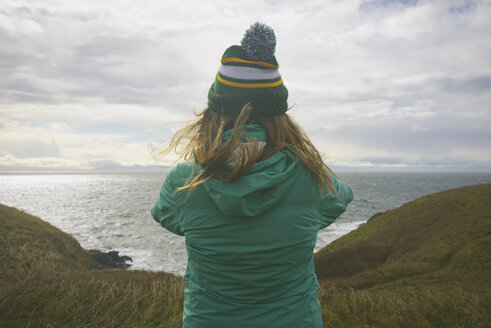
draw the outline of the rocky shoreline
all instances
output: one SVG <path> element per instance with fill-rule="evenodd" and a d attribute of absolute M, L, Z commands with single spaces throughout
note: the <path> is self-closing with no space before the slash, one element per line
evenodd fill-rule
<path fill-rule="evenodd" d="M 106 268 L 115 269 L 122 269 L 129 268 L 132 264 L 126 262 L 128 261 L 132 262 L 133 261 L 131 257 L 123 255 L 119 255 L 119 251 L 111 251 L 105 252 L 97 250 L 88 250 L 89 254 L 92 258 L 95 261 Z"/>

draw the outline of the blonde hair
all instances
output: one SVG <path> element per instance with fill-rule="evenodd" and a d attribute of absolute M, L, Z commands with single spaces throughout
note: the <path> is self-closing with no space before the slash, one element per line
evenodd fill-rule
<path fill-rule="evenodd" d="M 336 176 L 324 162 L 320 154 L 305 133 L 287 113 L 274 116 L 251 117 L 252 107 L 246 104 L 239 115 L 226 115 L 215 112 L 207 108 L 201 112 L 196 114 L 197 119 L 178 130 L 173 136 L 167 147 L 157 155 L 164 156 L 173 150 L 178 156 L 176 161 L 193 159 L 194 163 L 202 165 L 202 169 L 178 190 L 194 190 L 197 186 L 210 178 L 217 178 L 225 182 L 229 182 L 237 180 L 249 170 L 254 163 L 263 161 L 278 151 L 289 151 L 295 154 L 311 172 L 314 180 L 321 190 L 325 187 L 334 192 L 331 176 Z M 248 140 L 248 145 L 244 143 L 244 132 L 242 125 L 252 123 L 261 124 L 266 131 L 267 141 L 261 151 L 258 142 L 254 137 Z M 224 131 L 232 129 L 230 138 L 224 141 L 223 137 Z M 227 163 L 234 155 L 237 160 L 232 167 Z"/>

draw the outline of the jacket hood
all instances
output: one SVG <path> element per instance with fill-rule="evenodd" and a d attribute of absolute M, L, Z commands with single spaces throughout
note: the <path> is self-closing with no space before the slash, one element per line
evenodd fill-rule
<path fill-rule="evenodd" d="M 238 216 L 255 216 L 267 211 L 273 207 L 284 198 L 294 183 L 298 174 L 298 161 L 297 157 L 287 151 L 279 151 L 275 154 L 263 161 L 255 163 L 247 173 L 237 180 L 233 182 L 225 182 L 215 179 L 210 179 L 204 183 L 205 190 L 221 211 L 226 214 Z M 262 126 L 257 124 L 244 125 L 246 138 L 256 138 L 260 144 L 266 142 L 266 132 Z M 224 132 L 224 140 L 230 137 L 231 130 Z"/>

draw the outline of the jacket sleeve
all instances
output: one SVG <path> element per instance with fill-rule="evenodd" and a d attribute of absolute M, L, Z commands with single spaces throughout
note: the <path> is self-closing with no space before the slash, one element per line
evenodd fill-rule
<path fill-rule="evenodd" d="M 353 197 L 353 193 L 350 187 L 343 182 L 336 178 L 337 177 L 331 176 L 334 188 L 336 192 L 325 190 L 321 202 L 320 210 L 321 218 L 321 225 L 320 229 L 325 228 L 334 222 L 342 213 L 346 211 L 347 205 L 352 201 Z"/>
<path fill-rule="evenodd" d="M 180 219 L 178 203 L 180 199 L 175 191 L 174 181 L 174 169 L 167 176 L 161 188 L 159 197 L 151 210 L 152 217 L 166 229 L 171 232 L 184 237 L 181 220 Z"/>

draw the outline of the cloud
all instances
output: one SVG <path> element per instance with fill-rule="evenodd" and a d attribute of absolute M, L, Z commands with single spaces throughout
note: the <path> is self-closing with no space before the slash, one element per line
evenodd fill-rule
<path fill-rule="evenodd" d="M 47 157 L 56 158 L 60 156 L 60 150 L 58 145 L 54 139 L 50 141 L 46 140 L 41 141 L 33 138 L 32 139 L 23 135 L 13 140 L 9 138 L 4 138 L 0 144 L 3 151 L 13 155 L 18 158 L 29 158 L 33 157 L 40 158 L 45 158 Z"/>
<path fill-rule="evenodd" d="M 91 124 L 110 123 L 132 125 L 139 127 L 150 128 L 164 128 L 173 123 L 185 122 L 189 117 L 188 113 L 179 112 L 173 108 L 169 108 L 158 106 L 141 106 L 133 104 L 114 104 L 102 103 L 97 100 L 88 99 L 85 103 L 69 104 L 51 104 L 47 105 L 29 104 L 0 104 L 4 124 L 11 123 L 21 122 L 25 124 L 33 123 L 40 124 L 59 124 L 69 128 L 76 127 L 83 127 Z"/>
<path fill-rule="evenodd" d="M 485 41 L 490 27 L 491 3 L 484 1 L 455 0 L 445 1 L 386 0 L 350 1 L 255 1 L 223 4 L 219 1 L 185 0 L 178 2 L 147 1 L 144 6 L 128 0 L 116 1 L 6 2 L 0 10 L 0 124 L 1 128 L 0 151 L 5 163 L 14 161 L 28 165 L 70 165 L 86 167 L 100 163 L 148 165 L 145 143 L 167 140 L 177 124 L 191 118 L 193 110 L 200 110 L 206 106 L 206 96 L 219 64 L 219 59 L 226 47 L 239 42 L 246 28 L 256 20 L 269 24 L 275 29 L 278 42 L 277 53 L 281 73 L 290 94 L 290 104 L 297 104 L 291 112 L 332 162 L 366 165 L 413 165 L 419 162 L 442 166 L 458 163 L 491 166 L 489 133 L 491 93 L 491 44 Z"/>
<path fill-rule="evenodd" d="M 368 11 L 368 12 L 379 9 L 383 9 L 396 7 L 400 8 L 406 6 L 412 6 L 416 5 L 420 1 L 416 0 L 372 0 L 368 1 L 363 1 L 360 5 L 360 9 L 363 11 Z"/>
<path fill-rule="evenodd" d="M 77 133 L 67 126 L 54 123 L 41 126 L 34 126 L 28 123 L 9 123 L 2 126 L 2 138 L 0 142 L 0 166 L 19 167 L 34 167 L 53 168 L 58 166 L 62 168 L 71 167 L 75 169 L 94 169 L 109 165 L 116 166 L 140 166 L 166 165 L 171 164 L 174 158 L 160 159 L 154 156 L 153 152 L 163 149 L 163 145 L 156 144 L 152 150 L 150 140 L 142 140 L 138 141 L 132 140 L 131 136 L 123 133 Z"/>

